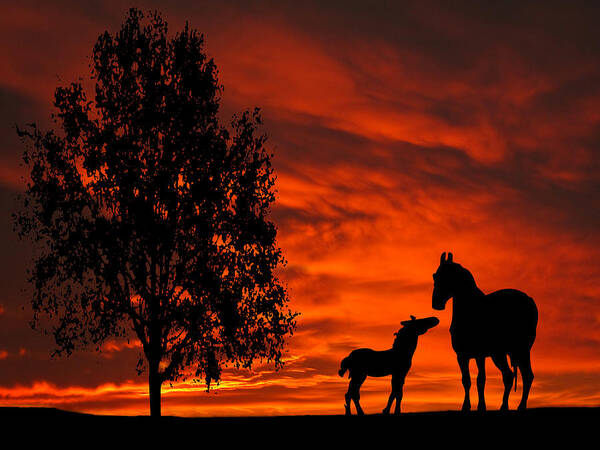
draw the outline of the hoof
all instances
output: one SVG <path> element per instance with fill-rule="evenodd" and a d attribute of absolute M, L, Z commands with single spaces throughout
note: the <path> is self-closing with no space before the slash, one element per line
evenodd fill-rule
<path fill-rule="evenodd" d="M 470 411 L 471 409 L 471 405 L 469 404 L 463 404 L 463 407 L 462 405 L 461 411 L 466 412 Z"/>
<path fill-rule="evenodd" d="M 390 411 L 390 410 L 386 408 L 387 409 L 383 409 L 382 414 L 385 415 L 389 415 Z"/>
<path fill-rule="evenodd" d="M 485 412 L 486 410 L 486 405 L 484 404 L 479 404 L 477 408 L 477 411 L 480 412 Z"/>
<path fill-rule="evenodd" d="M 346 416 L 350 416 L 351 414 L 351 410 L 349 406 L 348 405 L 344 405 L 345 407 L 345 414 Z"/>
<path fill-rule="evenodd" d="M 527 408 L 527 406 L 522 404 L 520 404 L 517 409 L 519 411 L 525 411 Z"/>
<path fill-rule="evenodd" d="M 509 411 L 509 408 L 507 404 L 503 404 L 500 408 L 500 411 L 505 412 L 505 411 Z"/>

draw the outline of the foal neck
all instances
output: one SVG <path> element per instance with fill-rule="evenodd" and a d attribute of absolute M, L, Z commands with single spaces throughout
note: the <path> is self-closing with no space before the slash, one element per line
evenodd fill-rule
<path fill-rule="evenodd" d="M 418 340 L 418 335 L 405 329 L 401 329 L 398 333 L 396 338 L 393 344 L 392 350 L 397 351 L 403 351 L 401 352 L 409 351 L 413 352 L 416 348 Z"/>

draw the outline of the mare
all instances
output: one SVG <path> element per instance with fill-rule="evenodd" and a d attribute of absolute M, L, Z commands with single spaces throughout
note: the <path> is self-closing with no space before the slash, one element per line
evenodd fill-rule
<path fill-rule="evenodd" d="M 539 312 L 533 299 L 523 292 L 513 289 L 505 289 L 485 294 L 478 288 L 472 275 L 467 269 L 452 261 L 452 253 L 448 253 L 448 259 L 445 252 L 441 255 L 439 267 L 433 276 L 434 286 L 432 297 L 432 307 L 437 310 L 443 310 L 448 300 L 453 297 L 453 309 L 450 330 L 452 346 L 455 352 L 462 375 L 462 382 L 465 394 L 462 408 L 463 412 L 471 409 L 469 393 L 471 383 L 469 369 L 469 360 L 475 359 L 478 370 L 477 382 L 478 398 L 478 410 L 483 412 L 486 408 L 484 393 L 485 381 L 485 361 L 488 356 L 502 373 L 504 388 L 501 410 L 508 410 L 508 400 L 514 378 L 516 390 L 517 374 L 517 367 L 521 372 L 523 387 L 522 397 L 518 409 L 525 410 L 534 375 L 531 367 L 530 352 L 535 340 Z M 509 356 L 513 371 L 509 367 L 507 358 Z"/>

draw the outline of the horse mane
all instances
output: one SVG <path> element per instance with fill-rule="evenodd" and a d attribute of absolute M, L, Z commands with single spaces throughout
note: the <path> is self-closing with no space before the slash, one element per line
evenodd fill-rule
<path fill-rule="evenodd" d="M 460 264 L 456 263 L 454 263 L 458 268 L 464 277 L 465 281 L 471 283 L 476 286 L 476 283 L 474 278 L 471 272 Z"/>
<path fill-rule="evenodd" d="M 471 272 L 467 269 L 461 265 L 453 262 L 452 264 L 456 267 L 456 273 L 460 275 L 464 284 L 464 287 L 471 289 L 475 291 L 484 295 L 482 291 L 479 289 Z"/>

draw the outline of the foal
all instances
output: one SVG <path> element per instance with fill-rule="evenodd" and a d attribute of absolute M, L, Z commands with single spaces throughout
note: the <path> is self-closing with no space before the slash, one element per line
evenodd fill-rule
<path fill-rule="evenodd" d="M 435 317 L 420 319 L 411 316 L 411 320 L 401 322 L 402 328 L 395 334 L 396 338 L 391 349 L 384 351 L 376 351 L 367 348 L 363 348 L 352 351 L 349 355 L 341 361 L 341 367 L 338 373 L 342 378 L 348 369 L 350 380 L 348 390 L 345 396 L 345 407 L 346 415 L 351 415 L 351 399 L 354 403 L 358 414 L 364 414 L 359 402 L 360 397 L 359 390 L 367 376 L 378 377 L 392 375 L 392 389 L 387 405 L 383 410 L 383 414 L 389 414 L 394 398 L 396 401 L 395 414 L 400 414 L 400 406 L 402 398 L 402 390 L 406 376 L 411 366 L 413 355 L 417 346 L 418 336 L 439 324 L 439 320 Z"/>

